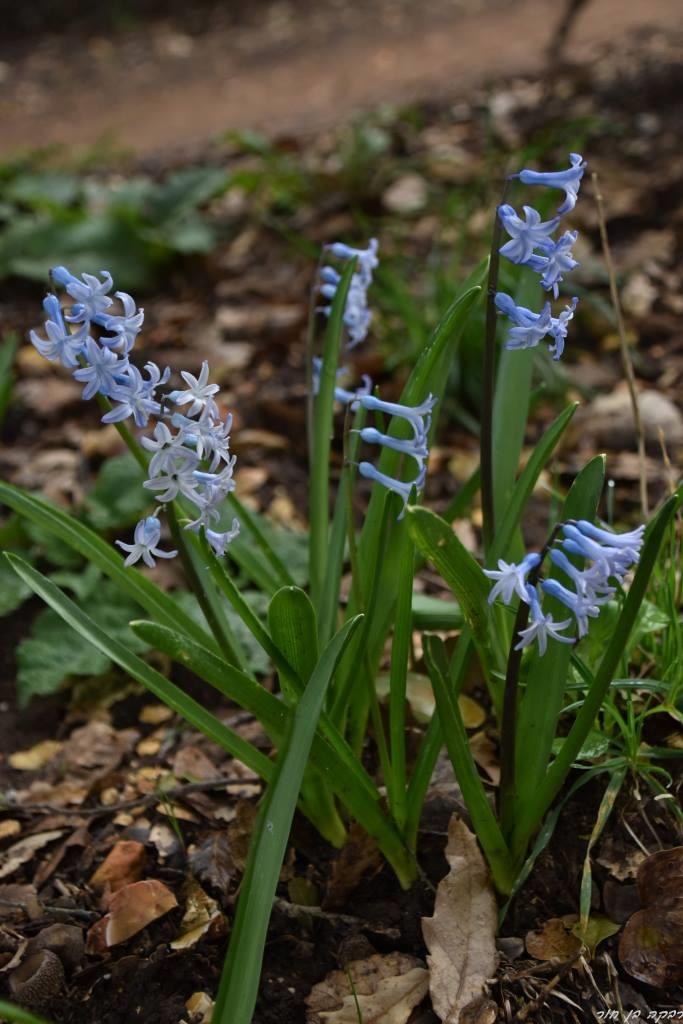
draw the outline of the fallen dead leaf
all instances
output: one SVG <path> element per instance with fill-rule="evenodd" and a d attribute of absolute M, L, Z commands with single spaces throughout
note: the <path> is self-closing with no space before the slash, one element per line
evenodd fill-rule
<path fill-rule="evenodd" d="M 555 959 L 566 961 L 575 957 L 581 951 L 581 941 L 571 930 L 578 921 L 578 916 L 574 914 L 569 914 L 559 918 L 553 918 L 546 921 L 540 929 L 528 932 L 525 940 L 527 952 L 536 959 L 545 961 Z"/>
<path fill-rule="evenodd" d="M 680 939 L 683 932 L 683 845 L 667 850 L 660 851 L 650 856 L 641 864 L 637 879 L 638 892 L 643 908 L 630 917 L 623 930 L 619 944 L 619 958 L 623 966 L 631 976 L 659 988 L 668 988 L 683 981 L 683 944 Z"/>
<path fill-rule="evenodd" d="M 189 868 L 195 876 L 214 890 L 226 896 L 229 890 L 230 882 L 235 870 L 235 866 L 232 855 L 230 841 L 225 831 L 211 831 L 196 849 L 189 853 Z"/>
<path fill-rule="evenodd" d="M 28 749 L 15 752 L 9 756 L 8 761 L 12 768 L 24 771 L 36 771 L 43 767 L 59 752 L 63 749 L 63 743 L 55 740 L 45 740 Z"/>
<path fill-rule="evenodd" d="M 359 1019 L 366 1024 L 406 1024 L 413 1010 L 427 994 L 429 985 L 429 974 L 420 960 L 402 953 L 375 954 L 364 960 L 353 961 L 346 965 L 346 970 L 333 971 L 321 982 L 314 986 L 307 998 L 307 1024 L 358 1024 Z"/>
<path fill-rule="evenodd" d="M 21 833 L 21 825 L 19 821 L 15 819 L 6 819 L 0 822 L 0 840 L 2 840 L 10 838 Z"/>
<path fill-rule="evenodd" d="M 154 726 L 158 726 L 172 719 L 174 714 L 173 710 L 167 706 L 162 704 L 147 704 L 140 711 L 138 718 L 141 723 Z"/>
<path fill-rule="evenodd" d="M 158 880 L 152 879 L 133 883 L 125 886 L 115 893 L 111 900 L 108 913 L 89 930 L 87 941 L 87 952 L 96 954 L 125 941 L 177 906 L 177 900 L 165 884 Z"/>
<path fill-rule="evenodd" d="M 493 784 L 497 786 L 500 781 L 500 760 L 497 746 L 483 729 L 469 737 L 469 747 L 475 761 L 486 773 Z"/>
<path fill-rule="evenodd" d="M 182 748 L 175 755 L 172 765 L 174 774 L 179 778 L 189 781 L 204 781 L 217 778 L 219 773 L 213 761 L 197 747 L 189 745 Z"/>
<path fill-rule="evenodd" d="M 145 848 L 142 843 L 131 840 L 119 840 L 113 847 L 105 859 L 99 866 L 90 879 L 89 884 L 94 890 L 114 893 L 125 886 L 140 879 L 144 871 L 146 856 Z"/>
<path fill-rule="evenodd" d="M 63 829 L 41 832 L 28 836 L 14 844 L 0 854 L 0 878 L 4 878 L 14 873 L 20 867 L 32 859 L 36 852 L 63 835 Z"/>
<path fill-rule="evenodd" d="M 334 909 L 343 906 L 348 896 L 355 889 L 366 874 L 374 875 L 382 865 L 382 859 L 375 840 L 355 823 L 350 826 L 347 842 L 333 862 L 332 873 L 323 904 L 325 909 Z"/>
<path fill-rule="evenodd" d="M 135 729 L 116 730 L 106 722 L 94 720 L 73 731 L 65 745 L 63 753 L 67 766 L 84 770 L 98 769 L 112 771 L 118 766 L 124 754 L 131 750 L 140 735 Z"/>
<path fill-rule="evenodd" d="M 438 885 L 433 916 L 422 920 L 422 931 L 429 953 L 427 960 L 430 971 L 429 987 L 434 1011 L 444 1024 L 457 1024 L 461 1010 L 474 999 L 482 995 L 487 980 L 495 972 L 496 960 L 495 936 L 497 927 L 497 907 L 488 871 L 474 836 L 456 814 L 450 820 L 445 854 L 451 871 Z"/>
<path fill-rule="evenodd" d="M 210 1024 L 212 1018 L 214 1003 L 208 994 L 204 992 L 195 992 L 190 997 L 185 1004 L 185 1007 L 191 1015 L 192 1024 Z"/>
<path fill-rule="evenodd" d="M 31 920 L 36 920 L 42 916 L 43 911 L 34 885 L 5 884 L 0 886 L 0 920 L 8 920 L 19 921 L 24 918 Z"/>
<path fill-rule="evenodd" d="M 185 912 L 180 924 L 180 935 L 170 943 L 172 949 L 186 949 L 196 944 L 211 928 L 222 925 L 224 919 L 216 901 L 209 897 L 196 880 L 190 876 L 187 880 L 183 889 L 183 896 L 185 903 Z"/>

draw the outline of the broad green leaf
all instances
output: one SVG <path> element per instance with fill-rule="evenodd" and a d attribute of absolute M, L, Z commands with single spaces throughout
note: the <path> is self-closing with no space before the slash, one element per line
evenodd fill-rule
<path fill-rule="evenodd" d="M 155 620 L 194 637 L 199 642 L 213 650 L 217 649 L 214 639 L 178 607 L 168 595 L 134 568 L 124 568 L 122 556 L 93 531 L 47 501 L 13 486 L 0 481 L 0 502 L 11 508 L 19 515 L 37 525 L 68 548 L 76 552 L 98 568 L 116 583 L 119 588 L 142 607 Z"/>
<path fill-rule="evenodd" d="M 109 459 L 104 462 L 94 485 L 85 498 L 84 507 L 86 522 L 99 532 L 106 532 L 129 527 L 142 517 L 149 507 L 150 500 L 149 493 L 142 488 L 146 476 L 131 453 L 127 453 Z"/>
<path fill-rule="evenodd" d="M 20 705 L 24 707 L 33 696 L 55 693 L 67 678 L 73 675 L 92 676 L 104 674 L 112 668 L 112 661 L 76 632 L 68 627 L 54 611 L 44 610 L 36 618 L 29 636 L 21 640 L 17 648 L 17 688 Z M 147 650 L 147 645 L 134 635 L 128 625 L 129 620 L 139 614 L 139 606 L 120 593 L 112 583 L 100 587 L 86 602 L 88 613 L 94 623 L 112 637 L 124 644 L 132 651 L 141 652 Z"/>
<path fill-rule="evenodd" d="M 263 953 L 272 906 L 287 845 L 290 830 L 319 716 L 322 709 L 326 691 L 344 648 L 360 621 L 357 617 L 346 623 L 325 650 L 295 710 L 287 743 L 278 756 L 274 777 L 268 788 L 260 810 L 245 869 L 228 953 L 213 1013 L 214 1024 L 251 1024 L 258 991 Z"/>
<path fill-rule="evenodd" d="M 462 628 L 464 618 L 460 606 L 457 602 L 439 599 L 425 594 L 413 592 L 412 601 L 412 628 L 419 630 L 453 630 Z"/>
<path fill-rule="evenodd" d="M 129 645 L 123 643 L 101 627 L 43 575 L 15 555 L 4 554 L 14 570 L 78 635 L 89 641 L 103 655 L 109 658 L 197 729 L 266 780 L 272 778 L 273 766 L 269 759 L 167 679 L 131 651 Z"/>
<path fill-rule="evenodd" d="M 301 694 L 302 688 L 309 679 L 318 660 L 318 644 L 317 623 L 314 609 L 308 597 L 303 590 L 295 587 L 284 587 L 275 594 L 270 603 L 268 610 L 268 622 L 272 639 L 293 669 L 293 673 L 279 672 L 280 682 L 285 698 L 291 703 L 295 703 Z"/>
<path fill-rule="evenodd" d="M 411 505 L 408 509 L 408 528 L 416 546 L 435 567 L 449 587 L 457 600 L 464 618 L 471 630 L 474 640 L 486 650 L 489 646 L 488 639 L 489 618 L 488 605 L 489 584 L 480 566 L 459 540 L 449 525 L 432 511 Z"/>
<path fill-rule="evenodd" d="M 26 583 L 17 576 L 4 560 L 0 560 L 0 618 L 9 614 L 21 606 L 28 598 L 33 593 Z"/>

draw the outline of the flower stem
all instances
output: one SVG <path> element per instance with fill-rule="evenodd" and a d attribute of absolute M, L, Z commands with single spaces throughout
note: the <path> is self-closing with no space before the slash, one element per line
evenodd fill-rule
<path fill-rule="evenodd" d="M 497 207 L 493 230 L 487 286 L 485 335 L 483 362 L 483 373 L 480 442 L 481 487 L 483 522 L 483 541 L 485 554 L 490 547 L 495 533 L 495 521 L 492 442 L 493 438 L 493 410 L 495 386 L 496 340 L 496 315 L 495 296 L 497 292 L 500 260 L 499 251 L 501 242 L 502 228 Z M 510 179 L 506 179 L 500 205 L 505 204 L 510 186 Z"/>

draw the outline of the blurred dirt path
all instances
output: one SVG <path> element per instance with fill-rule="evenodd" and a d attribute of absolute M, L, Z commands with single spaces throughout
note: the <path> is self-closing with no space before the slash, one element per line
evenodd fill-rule
<path fill-rule="evenodd" d="M 354 10 L 359 16 L 325 23 L 290 5 L 274 5 L 263 23 L 241 28 L 224 25 L 200 37 L 174 32 L 172 25 L 144 26 L 125 39 L 95 38 L 76 46 L 53 39 L 52 45 L 0 63 L 0 153 L 57 142 L 88 146 L 105 137 L 142 155 L 192 149 L 223 132 L 244 128 L 303 133 L 340 121 L 354 111 L 385 103 L 398 104 L 418 99 L 456 98 L 483 80 L 543 71 L 546 50 L 565 5 L 548 0 L 519 0 L 515 3 L 463 0 L 454 5 L 440 0 L 401 8 L 401 17 L 389 20 L 383 7 L 378 16 L 371 3 Z M 581 63 L 595 60 L 598 48 L 648 29 L 664 33 L 681 28 L 681 0 L 591 0 L 577 18 L 566 47 L 566 56 Z"/>

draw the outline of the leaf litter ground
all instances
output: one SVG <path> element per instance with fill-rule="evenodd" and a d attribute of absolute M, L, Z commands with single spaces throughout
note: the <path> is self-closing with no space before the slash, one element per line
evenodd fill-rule
<path fill-rule="evenodd" d="M 621 56 L 607 54 L 598 78 L 565 72 L 556 83 L 521 82 L 490 90 L 452 108 L 422 108 L 382 127 L 384 143 L 367 180 L 321 173 L 337 143 L 330 139 L 277 144 L 280 196 L 252 153 L 210 153 L 256 175 L 258 188 L 209 208 L 221 243 L 199 263 L 175 262 L 163 287 L 146 295 L 148 353 L 195 369 L 208 356 L 231 393 L 242 495 L 286 528 L 300 526 L 305 493 L 302 333 L 313 259 L 293 251 L 283 236 L 292 231 L 317 245 L 355 229 L 349 209 L 378 219 L 389 253 L 416 267 L 459 236 L 444 232 L 443 197 L 456 183 L 468 200 L 456 223 L 466 239 L 465 261 L 481 249 L 495 198 L 482 183 L 485 123 L 492 123 L 499 158 L 530 140 L 552 139 L 570 95 L 577 133 L 599 169 L 630 327 L 637 337 L 638 376 L 659 398 L 648 433 L 651 501 L 665 493 L 668 483 L 656 449 L 662 426 L 673 461 L 683 439 L 680 258 L 683 228 L 680 75 L 674 42 L 654 39 Z M 159 1024 L 191 1019 L 185 1004 L 192 993 L 215 989 L 261 784 L 115 676 L 76 689 L 71 703 L 63 694 L 37 699 L 17 713 L 13 650 L 41 609 L 31 600 L 2 622 L 2 775 L 9 806 L 0 825 L 0 968 L 7 979 L 28 941 L 42 971 L 37 995 L 29 979 L 15 978 L 15 995 L 61 1024 L 109 1024 L 138 1017 Z M 449 869 L 444 853 L 451 815 L 463 809 L 449 769 L 441 764 L 426 806 L 420 842 L 423 881 L 403 894 L 361 834 L 340 855 L 326 847 L 303 820 L 297 819 L 273 914 L 255 1024 L 302 1024 L 309 989 L 348 964 L 394 953 L 426 962 L 420 920 L 433 914 L 435 887 Z M 671 1009 L 681 1001 L 679 976 L 665 992 L 624 971 L 619 934 L 605 939 L 589 966 L 579 958 L 571 930 L 578 908 L 581 867 L 603 789 L 599 783 L 586 785 L 566 805 L 552 839 L 508 913 L 498 945 L 500 962 L 486 1003 L 472 1019 L 572 1021 L 603 1008 L 605 995 L 617 993 L 626 1010 Z M 115 440 L 80 403 L 68 380 L 56 382 L 24 347 L 18 361 L 17 405 L 9 409 L 0 456 L 2 475 L 66 504 L 80 504 L 103 460 L 119 452 Z M 583 320 L 565 382 L 551 381 L 548 388 L 583 392 L 589 404 L 583 423 L 557 463 L 560 481 L 596 450 L 613 449 L 609 464 L 624 515 L 638 506 L 633 434 L 625 403 L 599 408 L 620 377 L 614 331 L 604 307 L 596 303 Z M 641 908 L 639 867 L 649 854 L 681 842 L 664 805 L 625 789 L 594 852 L 592 901 L 595 912 L 622 926 Z M 434 458 L 427 501 L 442 505 L 467 474 L 474 443 L 465 429 L 477 390 L 464 354 L 449 427 Z M 388 394 L 398 390 L 408 353 L 393 324 L 380 319 L 380 354 L 359 354 L 357 370 L 381 376 Z M 10 283 L 0 294 L 5 323 L 22 333 L 37 318 L 36 286 Z M 594 217 L 585 202 L 584 282 L 607 296 L 598 261 Z M 489 719 L 476 727 L 486 773 L 495 781 L 495 736 Z M 232 707 L 221 709 L 234 727 L 259 740 L 259 725 Z M 305 166 L 315 171 L 295 179 L 295 193 L 282 196 L 282 167 Z M 48 927 L 60 926 L 61 956 L 39 947 Z M 214 693 L 191 678 L 180 680 L 210 706 Z M 409 1017 L 412 1024 L 437 1020 L 424 1001 Z M 103 530 L 108 529 L 105 500 L 89 499 Z M 552 416 L 550 401 L 538 407 L 533 430 Z M 458 528 L 476 545 L 477 519 Z M 469 696 L 485 703 L 473 679 Z M 428 304 L 431 285 L 417 275 Z M 168 587 L 178 583 L 166 566 Z"/>

